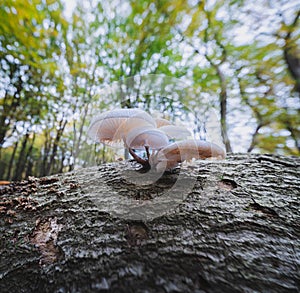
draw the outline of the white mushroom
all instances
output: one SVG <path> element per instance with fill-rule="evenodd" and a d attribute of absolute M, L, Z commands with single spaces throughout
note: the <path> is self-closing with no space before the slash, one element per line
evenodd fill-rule
<path fill-rule="evenodd" d="M 159 128 L 163 126 L 169 125 L 173 124 L 168 120 L 163 118 L 156 118 L 155 121 L 158 129 Z"/>
<path fill-rule="evenodd" d="M 125 138 L 128 132 L 137 127 L 145 126 L 156 127 L 156 123 L 154 119 L 146 112 L 140 109 L 135 108 L 131 109 L 118 109 L 110 111 L 105 112 L 93 118 L 87 132 L 90 137 L 95 141 L 110 144 L 113 142 L 121 141 Z"/>
<path fill-rule="evenodd" d="M 191 136 L 191 134 L 189 130 L 182 126 L 170 125 L 166 125 L 159 128 L 159 129 L 165 133 L 170 139 L 185 139 L 190 136 Z"/>
<path fill-rule="evenodd" d="M 167 138 L 166 134 L 158 129 L 152 128 L 145 126 L 141 127 L 140 127 L 132 129 L 127 135 L 125 140 L 125 144 L 128 148 L 137 149 L 144 149 L 145 147 L 149 147 L 150 149 L 157 150 L 162 148 L 168 145 L 169 143 L 168 136 Z"/>
<path fill-rule="evenodd" d="M 209 158 L 224 159 L 225 157 L 225 150 L 216 144 L 205 141 L 197 140 L 183 140 L 185 141 L 176 142 L 169 145 L 160 150 L 152 160 L 150 164 L 155 166 L 157 170 L 175 168 L 180 162 L 187 161 L 194 159 L 205 159 Z"/>

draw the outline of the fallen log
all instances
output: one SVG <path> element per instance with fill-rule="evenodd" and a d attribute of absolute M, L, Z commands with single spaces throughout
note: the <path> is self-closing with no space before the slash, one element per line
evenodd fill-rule
<path fill-rule="evenodd" d="M 183 166 L 173 172 L 158 175 L 138 172 L 129 162 L 118 162 L 42 178 L 34 178 L 0 187 L 0 231 L 1 235 L 0 250 L 0 292 L 299 292 L 300 236 L 300 178 L 299 174 L 300 158 L 270 155 L 246 154 L 233 154 L 223 161 L 205 161 Z"/>

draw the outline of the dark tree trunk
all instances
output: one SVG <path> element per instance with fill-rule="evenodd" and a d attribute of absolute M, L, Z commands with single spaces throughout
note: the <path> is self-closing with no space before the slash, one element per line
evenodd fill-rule
<path fill-rule="evenodd" d="M 232 149 L 228 135 L 227 118 L 228 115 L 227 110 L 227 102 L 228 104 L 227 92 L 225 76 L 224 75 L 218 66 L 215 66 L 220 82 L 221 87 L 221 91 L 219 97 L 220 109 L 220 113 L 222 134 L 226 149 L 227 152 L 232 152 Z"/>
<path fill-rule="evenodd" d="M 16 152 L 18 147 L 19 141 L 16 141 L 14 145 L 13 152 L 9 162 L 9 166 L 8 166 L 6 179 L 9 180 L 11 179 L 11 176 L 13 168 L 13 163 L 15 159 Z"/>
<path fill-rule="evenodd" d="M 69 166 L 69 169 L 72 170 L 76 164 L 76 161 L 78 157 L 80 151 L 80 147 L 82 143 L 82 139 L 84 132 L 84 128 L 88 114 L 91 103 L 87 103 L 84 107 L 84 109 L 82 112 L 81 117 L 80 124 L 78 127 L 78 135 L 77 133 L 77 129 L 75 120 L 73 123 L 73 129 L 74 139 L 73 143 L 72 156 L 74 157 L 74 161 L 72 165 Z M 90 98 L 87 100 L 89 101 L 92 99 Z M 74 109 L 74 113 L 76 112 Z"/>
<path fill-rule="evenodd" d="M 35 140 L 37 134 L 33 133 L 33 137 L 32 137 L 28 151 L 26 155 L 26 172 L 25 176 L 26 178 L 32 174 L 34 173 L 32 171 L 33 167 L 33 158 L 32 153 Z"/>
<path fill-rule="evenodd" d="M 63 119 L 62 119 L 59 124 L 59 128 L 57 130 L 56 136 L 54 141 L 50 158 L 48 167 L 49 173 L 46 175 L 55 173 L 55 159 L 57 152 L 60 140 L 63 134 L 67 121 Z"/>
<path fill-rule="evenodd" d="M 291 75 L 295 81 L 295 87 L 296 91 L 300 94 L 300 65 L 299 50 L 296 44 L 296 41 L 293 42 L 292 37 L 293 32 L 297 29 L 297 23 L 300 17 L 300 10 L 299 10 L 296 15 L 293 21 L 285 38 L 284 55 L 284 59 L 287 65 L 287 67 Z"/>
<path fill-rule="evenodd" d="M 26 150 L 29 137 L 29 132 L 26 132 L 25 136 L 23 138 L 20 151 L 18 156 L 18 160 L 14 172 L 13 180 L 19 180 L 22 178 L 22 174 L 24 171 L 25 166 L 26 162 Z"/>
<path fill-rule="evenodd" d="M 0 292 L 299 292 L 300 278 L 299 267 L 300 241 L 300 188 L 300 158 L 268 155 L 235 154 L 220 162 L 206 161 L 182 167 L 180 171 L 165 174 L 158 180 L 151 183 L 152 174 L 136 172 L 129 162 L 114 163 L 39 179 L 34 178 L 0 189 L 1 234 L 0 251 Z"/>

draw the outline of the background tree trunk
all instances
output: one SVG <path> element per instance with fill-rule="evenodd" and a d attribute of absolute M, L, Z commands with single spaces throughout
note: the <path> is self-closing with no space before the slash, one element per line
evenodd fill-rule
<path fill-rule="evenodd" d="M 235 154 L 220 162 L 205 161 L 189 166 L 183 166 L 180 171 L 166 174 L 153 184 L 135 186 L 125 178 L 129 174 L 140 174 L 127 162 L 119 162 L 38 179 L 32 178 L 0 189 L 1 235 L 0 292 L 213 292 L 299 292 L 300 214 L 299 194 L 300 178 L 299 173 L 300 159 L 295 157 L 247 154 Z M 118 206 L 118 199 L 130 200 L 142 209 L 147 203 L 157 200 L 168 190 L 173 188 L 181 175 L 183 180 L 194 178 L 194 185 L 186 193 L 177 205 L 170 204 L 170 209 L 159 216 L 141 220 L 132 218 Z"/>

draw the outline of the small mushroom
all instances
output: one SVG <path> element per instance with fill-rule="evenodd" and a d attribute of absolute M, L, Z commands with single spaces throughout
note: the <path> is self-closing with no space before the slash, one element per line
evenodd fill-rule
<path fill-rule="evenodd" d="M 170 139 L 185 139 L 190 136 L 191 136 L 191 134 L 189 130 L 182 126 L 170 125 L 166 125 L 159 128 L 159 129 L 165 133 Z"/>
<path fill-rule="evenodd" d="M 163 126 L 169 125 L 173 124 L 168 120 L 163 118 L 156 118 L 155 120 L 157 128 L 159 128 Z"/>
<path fill-rule="evenodd" d="M 158 129 L 146 127 L 147 126 L 142 126 L 144 127 L 135 128 L 128 133 L 125 142 L 126 146 L 130 148 L 137 149 L 144 149 L 144 147 L 149 147 L 154 150 L 157 150 L 162 148 L 168 145 L 169 141 L 167 135 L 163 132 Z"/>
<path fill-rule="evenodd" d="M 134 108 L 132 109 L 118 109 L 106 112 L 94 117 L 91 123 L 87 132 L 90 137 L 95 141 L 110 144 L 114 142 L 122 141 L 126 136 L 128 132 L 137 127 L 144 126 L 149 126 L 156 127 L 156 123 L 154 119 L 146 112 L 140 109 Z"/>
<path fill-rule="evenodd" d="M 193 159 L 205 159 L 209 158 L 224 159 L 225 157 L 225 153 L 224 149 L 217 145 L 206 141 L 196 140 L 183 140 L 185 141 L 176 142 L 169 145 L 161 149 L 155 156 L 151 161 L 151 165 L 155 165 L 157 170 L 168 169 L 176 167 L 179 163 L 185 161 L 189 161 Z"/>
<path fill-rule="evenodd" d="M 141 164 L 148 169 L 150 167 L 149 162 L 151 155 L 149 149 L 154 150 L 158 150 L 168 145 L 169 141 L 167 136 L 161 131 L 157 129 L 145 126 L 143 127 L 135 128 L 128 133 L 125 140 L 125 144 L 128 148 L 130 153 L 137 162 Z M 145 148 L 147 155 L 147 160 L 145 160 L 136 155 L 133 149 L 137 149 L 140 150 Z"/>

